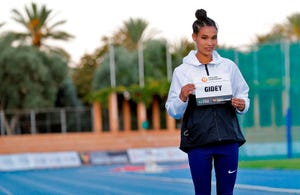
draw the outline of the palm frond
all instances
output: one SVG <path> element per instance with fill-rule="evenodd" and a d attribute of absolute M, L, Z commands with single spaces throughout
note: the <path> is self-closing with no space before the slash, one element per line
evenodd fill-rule
<path fill-rule="evenodd" d="M 52 32 L 45 34 L 44 38 L 45 37 L 46 38 L 50 38 L 58 40 L 70 40 L 68 39 L 74 38 L 74 36 L 63 31 L 54 31 L 56 32 Z"/>
<path fill-rule="evenodd" d="M 62 25 L 66 23 L 68 21 L 64 20 L 60 20 L 62 21 L 59 21 L 49 26 L 48 27 L 49 30 L 51 30 L 60 25 Z"/>
<path fill-rule="evenodd" d="M 13 14 L 12 19 L 21 24 L 26 28 L 28 28 L 28 24 L 27 21 L 19 11 L 15 9 L 13 9 L 12 12 L 14 15 Z"/>

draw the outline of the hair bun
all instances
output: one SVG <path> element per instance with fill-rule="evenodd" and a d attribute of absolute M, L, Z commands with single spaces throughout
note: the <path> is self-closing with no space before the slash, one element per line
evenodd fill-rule
<path fill-rule="evenodd" d="M 207 18 L 207 14 L 205 10 L 203 9 L 198 9 L 195 14 L 195 15 L 198 20 L 203 20 Z"/>

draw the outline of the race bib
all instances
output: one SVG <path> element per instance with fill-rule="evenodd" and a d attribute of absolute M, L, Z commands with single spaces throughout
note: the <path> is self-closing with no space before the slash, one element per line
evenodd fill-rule
<path fill-rule="evenodd" d="M 198 106 L 205 105 L 217 104 L 221 104 L 227 101 L 230 101 L 232 97 L 232 90 L 229 75 L 225 74 L 224 75 L 204 76 L 200 78 L 194 79 L 194 83 L 196 88 L 195 90 L 195 94 L 197 103 Z"/>

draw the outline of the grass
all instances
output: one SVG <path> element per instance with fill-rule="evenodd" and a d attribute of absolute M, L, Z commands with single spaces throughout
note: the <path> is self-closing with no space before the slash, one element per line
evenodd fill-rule
<path fill-rule="evenodd" d="M 283 169 L 296 170 L 300 170 L 300 158 L 296 158 L 294 159 L 287 159 L 269 160 L 246 160 L 248 161 L 243 160 L 239 162 L 239 167 L 242 168 L 247 168 L 266 169 Z"/>

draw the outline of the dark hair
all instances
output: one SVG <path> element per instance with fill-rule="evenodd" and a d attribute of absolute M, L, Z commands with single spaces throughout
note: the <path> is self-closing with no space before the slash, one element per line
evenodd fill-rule
<path fill-rule="evenodd" d="M 195 15 L 197 19 L 198 20 L 195 20 L 192 26 L 193 30 L 193 33 L 197 34 L 199 31 L 201 27 L 207 26 L 211 26 L 215 27 L 218 32 L 218 30 L 217 26 L 215 22 L 215 21 L 208 17 L 207 18 L 207 14 L 205 10 L 203 9 L 198 9 L 195 13 Z"/>

